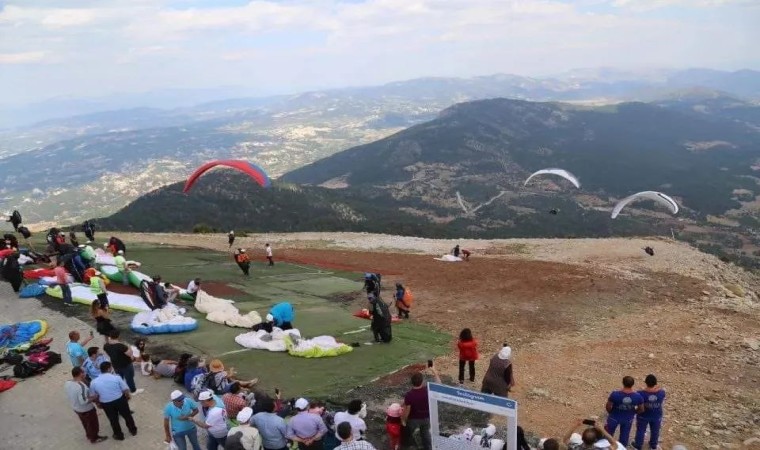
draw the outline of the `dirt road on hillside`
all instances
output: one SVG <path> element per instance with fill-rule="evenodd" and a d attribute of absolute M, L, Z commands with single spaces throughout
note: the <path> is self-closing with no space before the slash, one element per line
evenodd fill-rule
<path fill-rule="evenodd" d="M 462 327 L 470 327 L 481 343 L 482 359 L 476 367 L 479 380 L 490 357 L 505 341 L 513 347 L 517 386 L 514 395 L 520 406 L 520 422 L 526 429 L 545 436 L 561 436 L 577 417 L 602 416 L 608 392 L 619 387 L 623 375 L 634 375 L 640 387 L 646 374 L 655 373 L 668 392 L 663 438 L 666 445 L 684 441 L 693 448 L 729 448 L 760 435 L 760 321 L 754 277 L 684 245 L 655 240 L 545 240 L 461 241 L 463 247 L 474 250 L 475 256 L 469 263 L 443 263 L 431 257 L 447 252 L 455 242 L 368 235 L 303 233 L 292 235 L 268 235 L 240 239 L 240 244 L 254 250 L 271 241 L 277 259 L 357 272 L 376 271 L 383 273 L 386 288 L 401 280 L 415 292 L 414 320 L 430 323 L 456 336 Z M 140 235 L 119 235 L 128 242 L 139 241 L 227 250 L 224 236 Z M 452 353 L 436 362 L 442 372 L 456 378 L 457 357 Z M 640 249 L 647 245 L 655 246 L 656 257 L 649 257 Z"/>

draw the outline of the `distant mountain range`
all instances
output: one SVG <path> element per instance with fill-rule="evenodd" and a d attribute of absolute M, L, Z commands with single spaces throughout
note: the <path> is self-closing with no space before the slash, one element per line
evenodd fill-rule
<path fill-rule="evenodd" d="M 753 261 L 753 252 L 760 251 L 758 208 L 754 201 L 760 193 L 760 133 L 756 119 L 760 107 L 719 94 L 701 92 L 702 102 L 693 91 L 664 100 L 662 104 L 628 103 L 594 107 L 555 103 L 499 99 L 462 103 L 443 110 L 438 117 L 379 140 L 349 149 L 285 174 L 273 190 L 263 191 L 242 176 L 223 172 L 209 175 L 188 195 L 182 195 L 179 183 L 146 195 L 103 222 L 106 227 L 146 231 L 190 231 L 193 227 L 266 231 L 371 231 L 441 237 L 566 237 L 677 233 L 679 237 L 721 254 Z M 613 222 L 608 214 L 616 200 L 641 190 L 660 190 L 674 196 L 683 208 L 676 218 L 648 203 L 634 205 Z M 578 191 L 558 180 L 544 179 L 523 188 L 523 181 L 531 171 L 546 167 L 562 167 L 580 176 L 584 188 Z M 558 215 L 549 215 L 549 209 L 559 209 Z"/>
<path fill-rule="evenodd" d="M 22 208 L 31 222 L 43 226 L 74 222 L 93 215 L 109 215 L 146 192 L 183 179 L 196 166 L 211 159 L 226 157 L 253 160 L 268 170 L 274 177 L 357 145 L 371 143 L 409 127 L 435 118 L 440 111 L 456 103 L 479 99 L 505 97 L 535 101 L 560 100 L 589 106 L 641 99 L 686 112 L 758 124 L 755 99 L 760 98 L 760 72 L 747 71 L 733 72 L 694 70 L 676 72 L 632 73 L 608 69 L 577 71 L 546 79 L 506 75 L 470 78 L 429 78 L 392 83 L 381 86 L 310 92 L 305 94 L 221 100 L 189 107 L 187 101 L 176 109 L 136 108 L 50 120 L 34 125 L 0 132 L 0 196 L 6 209 Z M 207 98 L 226 94 L 222 92 L 187 93 L 187 98 Z M 178 91 L 172 91 L 167 104 L 179 104 Z M 160 104 L 162 96 L 157 93 L 150 105 Z"/>

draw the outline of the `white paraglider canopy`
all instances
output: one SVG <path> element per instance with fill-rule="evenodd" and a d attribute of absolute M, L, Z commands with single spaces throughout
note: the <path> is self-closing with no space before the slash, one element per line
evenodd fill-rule
<path fill-rule="evenodd" d="M 569 172 L 563 169 L 555 168 L 547 168 L 535 172 L 528 177 L 525 181 L 524 185 L 528 184 L 532 178 L 542 175 L 554 175 L 559 176 L 571 182 L 576 188 L 580 188 L 580 183 L 576 176 Z"/>
<path fill-rule="evenodd" d="M 665 194 L 654 191 L 643 191 L 625 198 L 616 204 L 611 215 L 612 220 L 616 218 L 625 206 L 634 201 L 642 199 L 647 200 L 651 200 L 664 205 L 670 209 L 673 214 L 677 214 L 679 210 L 679 206 L 672 198 Z"/>

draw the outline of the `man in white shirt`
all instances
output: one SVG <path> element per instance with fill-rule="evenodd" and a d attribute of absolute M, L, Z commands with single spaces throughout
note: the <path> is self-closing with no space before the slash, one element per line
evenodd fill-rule
<path fill-rule="evenodd" d="M 99 422 L 96 408 L 90 399 L 90 391 L 85 382 L 85 371 L 80 367 L 74 367 L 71 372 L 73 379 L 65 382 L 65 391 L 72 408 L 79 418 L 84 428 L 88 440 L 92 443 L 98 443 L 107 440 L 107 437 L 99 435 Z"/>
<path fill-rule="evenodd" d="M 198 419 L 194 419 L 195 424 L 208 431 L 208 450 L 217 450 L 219 446 L 225 448 L 228 430 L 227 427 L 227 418 L 226 409 L 216 406 L 216 401 L 212 391 L 207 390 L 201 392 L 198 397 L 200 403 L 205 417 L 205 422 L 202 422 Z"/>
<path fill-rule="evenodd" d="M 254 411 L 249 407 L 245 407 L 237 414 L 236 418 L 239 425 L 230 429 L 227 436 L 226 446 L 229 447 L 233 444 L 237 443 L 245 450 L 262 450 L 262 439 L 258 430 L 250 425 L 250 421 Z"/>
<path fill-rule="evenodd" d="M 266 255 L 269 262 L 268 266 L 272 266 L 274 265 L 273 258 L 273 253 L 272 248 L 269 243 L 266 243 L 265 250 L 266 248 Z"/>
<path fill-rule="evenodd" d="M 354 440 L 359 440 L 363 439 L 363 435 L 368 430 L 364 419 L 367 413 L 366 406 L 362 401 L 357 399 L 350 402 L 346 412 L 341 411 L 335 414 L 334 419 L 334 424 L 339 424 L 343 422 L 348 422 L 351 426 Z"/>
<path fill-rule="evenodd" d="M 197 293 L 200 289 L 201 283 L 201 279 L 199 278 L 195 278 L 195 279 L 190 281 L 186 290 L 188 294 L 194 298 L 194 300 L 197 296 Z"/>
<path fill-rule="evenodd" d="M 374 446 L 368 442 L 363 440 L 358 441 L 354 439 L 351 424 L 347 422 L 338 423 L 336 428 L 339 439 L 341 440 L 341 444 L 333 450 L 376 450 Z"/>

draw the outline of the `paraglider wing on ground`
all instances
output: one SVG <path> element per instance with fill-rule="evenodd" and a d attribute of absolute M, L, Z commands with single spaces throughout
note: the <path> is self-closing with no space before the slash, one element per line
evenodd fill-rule
<path fill-rule="evenodd" d="M 672 198 L 665 194 L 654 191 L 643 191 L 625 198 L 616 204 L 611 215 L 612 220 L 616 218 L 625 206 L 634 201 L 643 199 L 648 200 L 652 200 L 666 206 L 671 210 L 672 214 L 677 214 L 679 210 L 679 206 Z"/>
<path fill-rule="evenodd" d="M 271 186 L 271 180 L 263 169 L 249 162 L 241 160 L 216 160 L 207 163 L 201 166 L 194 172 L 190 176 L 187 180 L 182 193 L 187 193 L 201 176 L 207 171 L 217 166 L 226 166 L 243 172 L 247 174 L 263 187 L 267 188 Z"/>
<path fill-rule="evenodd" d="M 576 188 L 580 189 L 580 183 L 577 177 L 568 171 L 563 169 L 555 168 L 548 168 L 537 171 L 532 174 L 525 180 L 524 185 L 527 185 L 534 177 L 542 175 L 553 175 L 561 177 L 571 182 Z"/>

